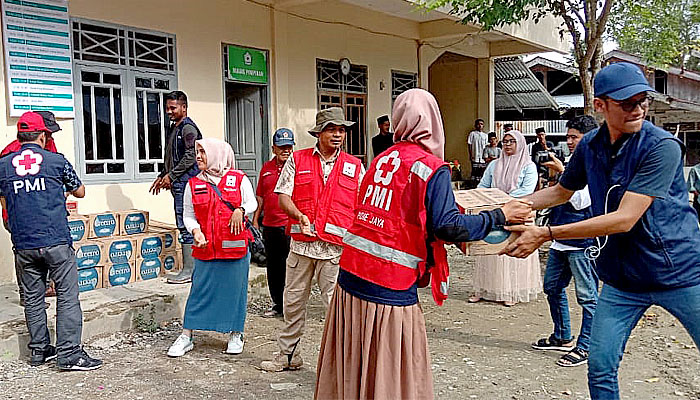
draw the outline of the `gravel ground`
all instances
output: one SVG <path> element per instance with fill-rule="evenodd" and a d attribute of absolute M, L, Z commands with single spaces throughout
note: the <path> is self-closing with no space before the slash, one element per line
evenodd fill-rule
<path fill-rule="evenodd" d="M 246 332 L 246 346 L 243 354 L 236 356 L 222 354 L 227 336 L 213 333 L 196 333 L 195 349 L 180 359 L 170 359 L 164 354 L 181 329 L 179 320 L 157 326 L 149 324 L 147 315 L 141 328 L 156 328 L 155 332 L 134 331 L 119 332 L 93 340 L 85 345 L 89 353 L 106 361 L 103 369 L 85 373 L 64 373 L 57 371 L 53 363 L 37 368 L 29 367 L 26 360 L 0 360 L 0 391 L 3 399 L 148 399 L 312 399 L 318 350 L 323 327 L 323 309 L 317 291 L 313 291 L 306 333 L 300 346 L 306 365 L 297 372 L 266 373 L 255 368 L 263 360 L 269 358 L 276 349 L 276 335 L 283 323 L 278 319 L 265 319 L 260 316 L 269 303 L 263 294 L 251 295 Z M 451 249 L 450 256 L 452 283 L 450 297 L 442 308 L 435 306 L 427 291 L 420 293 L 428 330 L 436 394 L 442 399 L 587 399 L 586 367 L 562 368 L 554 365 L 560 353 L 533 351 L 529 343 L 551 332 L 547 302 L 542 296 L 536 301 L 507 308 L 495 303 L 468 304 L 473 262 Z M 700 356 L 689 336 L 678 322 L 662 309 L 654 307 L 649 310 L 629 340 L 620 372 L 622 396 L 627 399 L 700 399 Z M 573 328 L 578 329 L 580 314 L 571 291 Z"/>

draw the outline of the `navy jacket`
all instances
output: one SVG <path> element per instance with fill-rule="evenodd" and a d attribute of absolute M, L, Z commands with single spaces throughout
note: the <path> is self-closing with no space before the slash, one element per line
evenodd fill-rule
<path fill-rule="evenodd" d="M 599 276 L 603 282 L 623 291 L 642 292 L 687 287 L 700 284 L 700 232 L 695 214 L 689 203 L 687 188 L 683 173 L 683 162 L 679 159 L 670 187 L 664 196 L 655 197 L 650 207 L 629 232 L 611 235 L 597 262 Z M 615 154 L 610 154 L 609 136 L 606 125 L 585 135 L 579 144 L 559 184 L 570 190 L 580 190 L 588 183 L 592 204 L 591 208 L 593 216 L 603 215 L 607 204 L 608 213 L 617 210 L 623 195 L 635 175 L 652 149 L 663 140 L 679 141 L 669 133 L 645 121 L 640 132 L 630 135 Z"/>
<path fill-rule="evenodd" d="M 14 247 L 19 250 L 35 249 L 63 244 L 71 244 L 72 242 L 67 220 L 66 202 L 64 192 L 64 185 L 71 191 L 77 189 L 80 185 L 79 179 L 67 179 L 67 169 L 74 175 L 73 169 L 62 155 L 43 150 L 38 144 L 24 144 L 20 151 L 12 153 L 0 158 L 0 190 L 6 199 L 12 240 Z"/>

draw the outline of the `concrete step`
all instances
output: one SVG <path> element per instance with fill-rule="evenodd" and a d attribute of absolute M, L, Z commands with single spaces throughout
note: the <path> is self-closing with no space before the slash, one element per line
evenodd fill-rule
<path fill-rule="evenodd" d="M 191 284 L 181 284 L 177 285 L 167 284 L 164 276 L 152 280 L 136 282 L 121 286 L 84 292 L 79 295 L 83 314 L 83 342 L 101 335 L 132 329 L 146 329 L 151 325 L 182 317 Z M 27 345 L 30 340 L 24 317 L 24 309 L 19 304 L 16 284 L 0 285 L 0 351 L 0 357 L 7 359 L 16 359 L 30 355 Z M 249 297 L 267 293 L 265 269 L 259 267 L 255 264 L 251 264 L 249 275 Z M 48 324 L 53 343 L 55 343 L 56 297 L 46 299 L 51 305 L 47 311 Z"/>

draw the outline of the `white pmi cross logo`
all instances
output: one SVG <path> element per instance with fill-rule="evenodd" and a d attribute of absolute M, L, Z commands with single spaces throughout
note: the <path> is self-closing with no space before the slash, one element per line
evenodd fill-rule
<path fill-rule="evenodd" d="M 15 168 L 17 175 L 21 176 L 32 175 L 36 175 L 40 170 L 40 166 L 43 160 L 43 156 L 39 153 L 35 153 L 30 149 L 26 149 L 12 159 L 12 163 Z"/>
<path fill-rule="evenodd" d="M 395 150 L 388 154 L 384 156 L 377 162 L 376 167 L 376 171 L 373 178 L 375 183 L 385 185 L 389 185 L 392 179 L 395 172 L 399 169 L 401 162 L 399 158 L 399 152 Z"/>

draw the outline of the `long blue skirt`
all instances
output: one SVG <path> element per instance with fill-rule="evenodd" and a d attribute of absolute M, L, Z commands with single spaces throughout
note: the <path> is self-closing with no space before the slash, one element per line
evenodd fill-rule
<path fill-rule="evenodd" d="M 225 333 L 234 332 L 243 332 L 245 323 L 247 308 L 247 296 L 250 254 L 238 260 L 216 260 L 204 261 L 195 259 L 194 269 L 191 288 L 186 305 L 183 325 L 184 329 L 212 331 Z"/>

